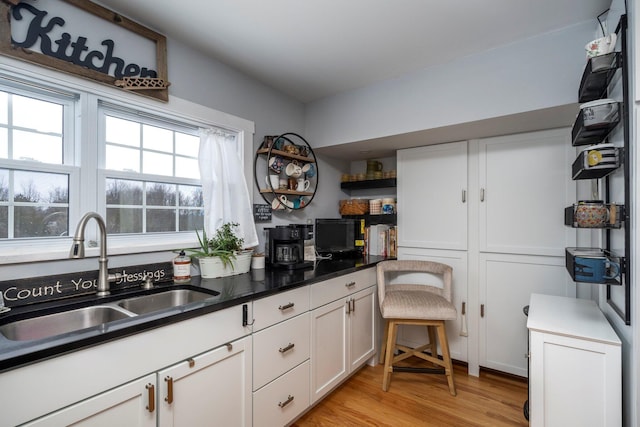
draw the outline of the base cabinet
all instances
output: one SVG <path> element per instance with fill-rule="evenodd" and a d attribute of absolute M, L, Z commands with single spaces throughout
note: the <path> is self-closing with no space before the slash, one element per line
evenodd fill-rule
<path fill-rule="evenodd" d="M 330 391 L 375 354 L 375 315 L 376 311 L 375 286 L 370 287 L 336 300 L 312 310 L 311 325 L 311 398 L 313 404 Z"/>
<path fill-rule="evenodd" d="M 531 298 L 528 321 L 530 345 L 530 379 L 529 414 L 531 427 L 554 427 L 558 426 L 611 427 L 622 425 L 621 341 L 594 301 L 535 294 Z"/>
<path fill-rule="evenodd" d="M 182 362 L 157 373 L 158 391 L 158 425 L 164 427 L 194 426 L 209 423 L 213 425 L 238 426 L 252 426 L 251 384 L 252 372 L 251 353 L 251 337 L 246 337 Z"/>

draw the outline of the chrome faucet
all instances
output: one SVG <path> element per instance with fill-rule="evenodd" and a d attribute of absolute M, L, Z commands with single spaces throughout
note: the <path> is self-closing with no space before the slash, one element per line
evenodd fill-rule
<path fill-rule="evenodd" d="M 94 218 L 99 226 L 100 236 L 100 245 L 99 272 L 97 284 L 97 296 L 105 296 L 110 294 L 110 282 L 113 282 L 122 276 L 118 273 L 114 274 L 108 274 L 107 243 L 107 239 L 106 226 L 103 218 L 97 212 L 88 212 L 80 220 L 73 238 L 73 242 L 70 253 L 70 258 L 78 259 L 85 257 L 84 238 L 84 232 L 89 219 Z"/>

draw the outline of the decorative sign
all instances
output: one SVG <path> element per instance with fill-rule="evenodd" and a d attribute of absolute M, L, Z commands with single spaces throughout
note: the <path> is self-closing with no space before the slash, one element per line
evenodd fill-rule
<path fill-rule="evenodd" d="M 253 207 L 254 220 L 257 222 L 268 222 L 272 220 L 272 209 L 270 205 L 266 204 L 254 204 Z"/>
<path fill-rule="evenodd" d="M 53 276 L 46 276 L 24 279 L 4 281 L 0 282 L 0 291 L 4 297 L 5 305 L 9 307 L 14 307 L 26 305 L 38 302 L 49 301 L 81 295 L 95 293 L 97 284 L 98 274 L 97 270 Z M 120 273 L 123 278 L 111 284 L 111 289 L 121 289 L 139 286 L 143 283 L 148 275 L 152 276 L 154 282 L 172 280 L 173 267 L 171 262 L 109 269 L 109 273 Z"/>
<path fill-rule="evenodd" d="M 0 53 L 108 84 L 115 85 L 164 101 L 168 101 L 167 54 L 165 37 L 120 15 L 86 0 L 49 0 L 45 2 L 26 0 L 13 5 L 0 1 Z"/>

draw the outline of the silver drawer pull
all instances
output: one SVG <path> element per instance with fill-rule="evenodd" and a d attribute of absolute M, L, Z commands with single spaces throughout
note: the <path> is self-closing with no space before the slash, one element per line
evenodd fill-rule
<path fill-rule="evenodd" d="M 289 308 L 293 308 L 295 304 L 292 302 L 287 303 L 289 304 L 278 306 L 279 310 L 283 311 L 289 309 Z"/>
<path fill-rule="evenodd" d="M 289 343 L 286 347 L 278 349 L 280 353 L 285 353 L 293 349 L 295 345 L 294 343 Z"/>
<path fill-rule="evenodd" d="M 356 282 L 354 281 L 347 283 L 344 285 L 348 288 L 350 288 L 356 285 Z"/>
<path fill-rule="evenodd" d="M 288 399 L 283 402 L 279 402 L 278 405 L 281 408 L 283 408 L 289 404 L 294 400 L 294 397 L 292 395 L 288 395 Z"/>

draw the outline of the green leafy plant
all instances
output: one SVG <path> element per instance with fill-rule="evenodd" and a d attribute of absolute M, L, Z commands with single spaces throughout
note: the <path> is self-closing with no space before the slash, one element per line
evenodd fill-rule
<path fill-rule="evenodd" d="M 225 266 L 230 265 L 233 267 L 233 262 L 236 258 L 236 253 L 242 250 L 242 246 L 244 239 L 238 237 L 235 233 L 235 228 L 240 225 L 237 223 L 226 223 L 217 229 L 213 237 L 207 238 L 206 230 L 202 229 L 202 237 L 196 229 L 197 238 L 200 245 L 200 250 L 190 250 L 192 257 L 219 257 Z"/>

